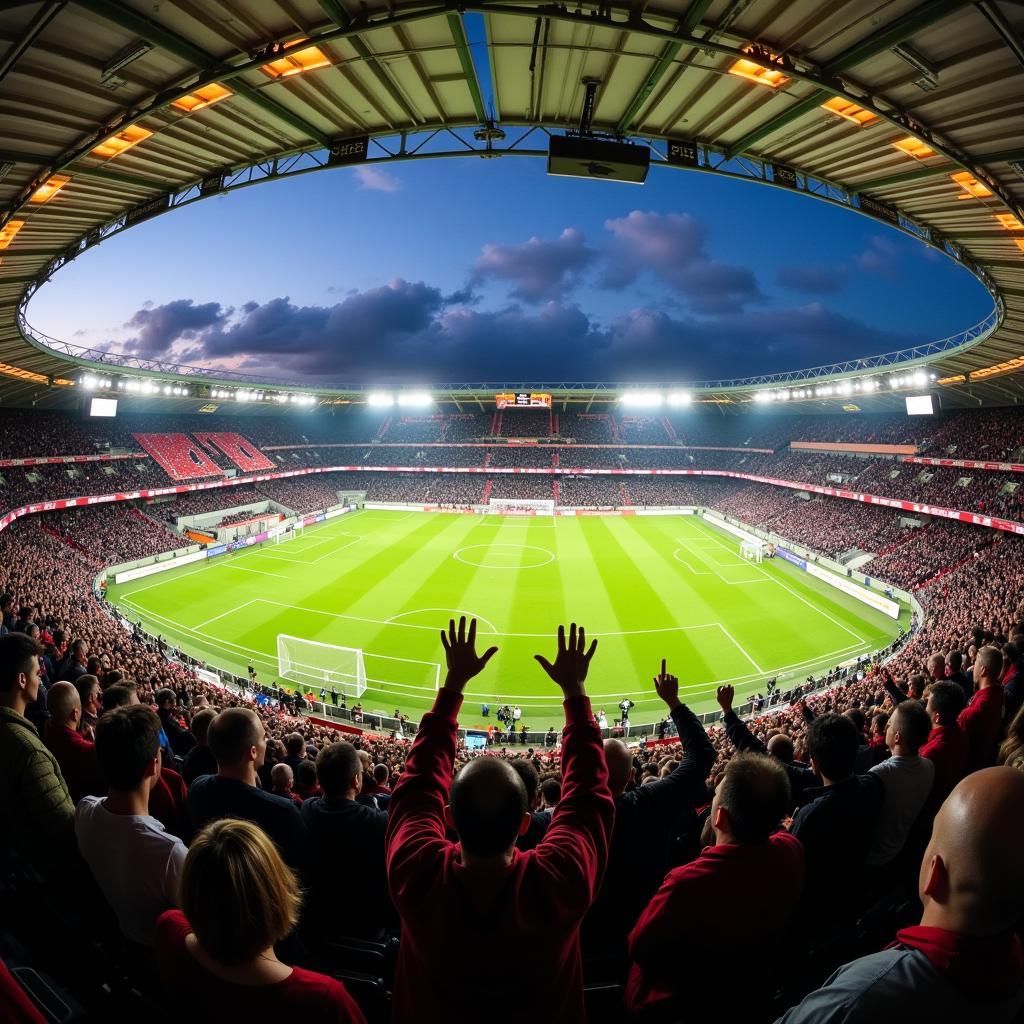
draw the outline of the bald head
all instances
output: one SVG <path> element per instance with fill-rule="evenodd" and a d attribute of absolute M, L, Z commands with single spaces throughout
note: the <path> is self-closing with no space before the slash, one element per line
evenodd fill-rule
<path fill-rule="evenodd" d="M 73 728 L 81 712 L 81 700 L 77 689 L 71 682 L 57 682 L 51 686 L 47 694 L 47 708 L 55 724 L 59 726 Z"/>
<path fill-rule="evenodd" d="M 931 840 L 923 858 L 919 881 L 921 899 L 924 905 L 923 925 L 939 927 L 964 935 L 981 936 L 993 935 L 1015 926 L 1024 910 L 1024 859 L 1019 854 L 1024 845 L 1024 773 L 1004 766 L 977 771 L 960 782 L 944 803 L 935 819 Z"/>
<path fill-rule="evenodd" d="M 633 772 L 633 760 L 631 752 L 625 743 L 618 739 L 608 739 L 603 742 L 609 775 L 609 784 L 613 797 L 618 797 L 624 792 L 631 779 Z"/>
<path fill-rule="evenodd" d="M 463 849 L 476 857 L 494 857 L 509 852 L 522 828 L 528 808 L 526 788 L 520 776 L 507 761 L 491 757 L 480 757 L 466 765 L 458 774 L 452 784 L 450 798 L 451 823 L 457 832 Z"/>
<path fill-rule="evenodd" d="M 290 788 L 293 783 L 294 778 L 292 768 L 287 764 L 282 762 L 275 765 L 271 771 L 271 779 L 273 790 L 285 790 Z"/>

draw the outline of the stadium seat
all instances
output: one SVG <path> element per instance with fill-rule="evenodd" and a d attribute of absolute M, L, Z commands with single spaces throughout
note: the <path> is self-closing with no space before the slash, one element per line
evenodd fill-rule
<path fill-rule="evenodd" d="M 178 481 L 214 476 L 224 476 L 223 472 L 197 444 L 184 434 L 178 433 L 163 434 L 159 433 L 137 433 L 133 435 L 146 452 L 163 468 L 171 479 Z"/>
<path fill-rule="evenodd" d="M 192 436 L 201 444 L 209 449 L 213 446 L 222 453 L 244 472 L 252 472 L 274 470 L 277 466 L 251 442 L 237 432 L 195 432 Z"/>

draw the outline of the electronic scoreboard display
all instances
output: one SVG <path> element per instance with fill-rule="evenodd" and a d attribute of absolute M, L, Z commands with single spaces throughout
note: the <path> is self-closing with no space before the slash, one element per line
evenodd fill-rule
<path fill-rule="evenodd" d="M 502 409 L 515 407 L 528 408 L 552 408 L 552 395 L 545 393 L 503 393 L 496 396 L 496 402 L 497 408 Z"/>

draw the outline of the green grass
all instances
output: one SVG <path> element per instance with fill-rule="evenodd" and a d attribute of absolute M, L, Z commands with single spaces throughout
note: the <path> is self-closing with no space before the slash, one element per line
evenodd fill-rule
<path fill-rule="evenodd" d="M 627 693 L 635 702 L 634 723 L 662 717 L 664 708 L 653 693 L 652 680 L 662 657 L 680 678 L 685 700 L 696 711 L 713 709 L 715 685 L 730 680 L 744 698 L 771 676 L 797 679 L 887 644 L 899 632 L 896 622 L 777 559 L 758 566 L 739 558 L 739 541 L 693 516 L 536 518 L 360 511 L 310 529 L 290 543 L 248 550 L 110 588 L 109 597 L 128 615 L 200 659 L 243 675 L 251 661 L 265 683 L 277 679 L 276 638 L 281 633 L 364 650 L 369 687 L 361 702 L 367 711 L 422 713 L 432 701 L 437 663 L 444 662 L 438 632 L 453 614 L 478 616 L 481 646 L 495 643 L 501 648 L 484 673 L 469 685 L 462 724 L 480 724 L 480 701 L 518 703 L 531 730 L 562 723 L 558 693 L 531 656 L 538 651 L 553 656 L 556 625 L 575 620 L 600 640 L 587 685 L 595 707 L 604 707 L 611 722 L 615 704 Z"/>

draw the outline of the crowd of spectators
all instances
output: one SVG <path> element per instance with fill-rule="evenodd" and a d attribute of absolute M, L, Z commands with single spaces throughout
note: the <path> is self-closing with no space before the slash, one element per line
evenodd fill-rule
<path fill-rule="evenodd" d="M 134 507 L 134 503 L 110 503 L 40 514 L 41 526 L 63 540 L 68 545 L 88 554 L 95 566 L 113 565 L 150 557 L 160 553 L 185 547 L 189 541 Z"/>

